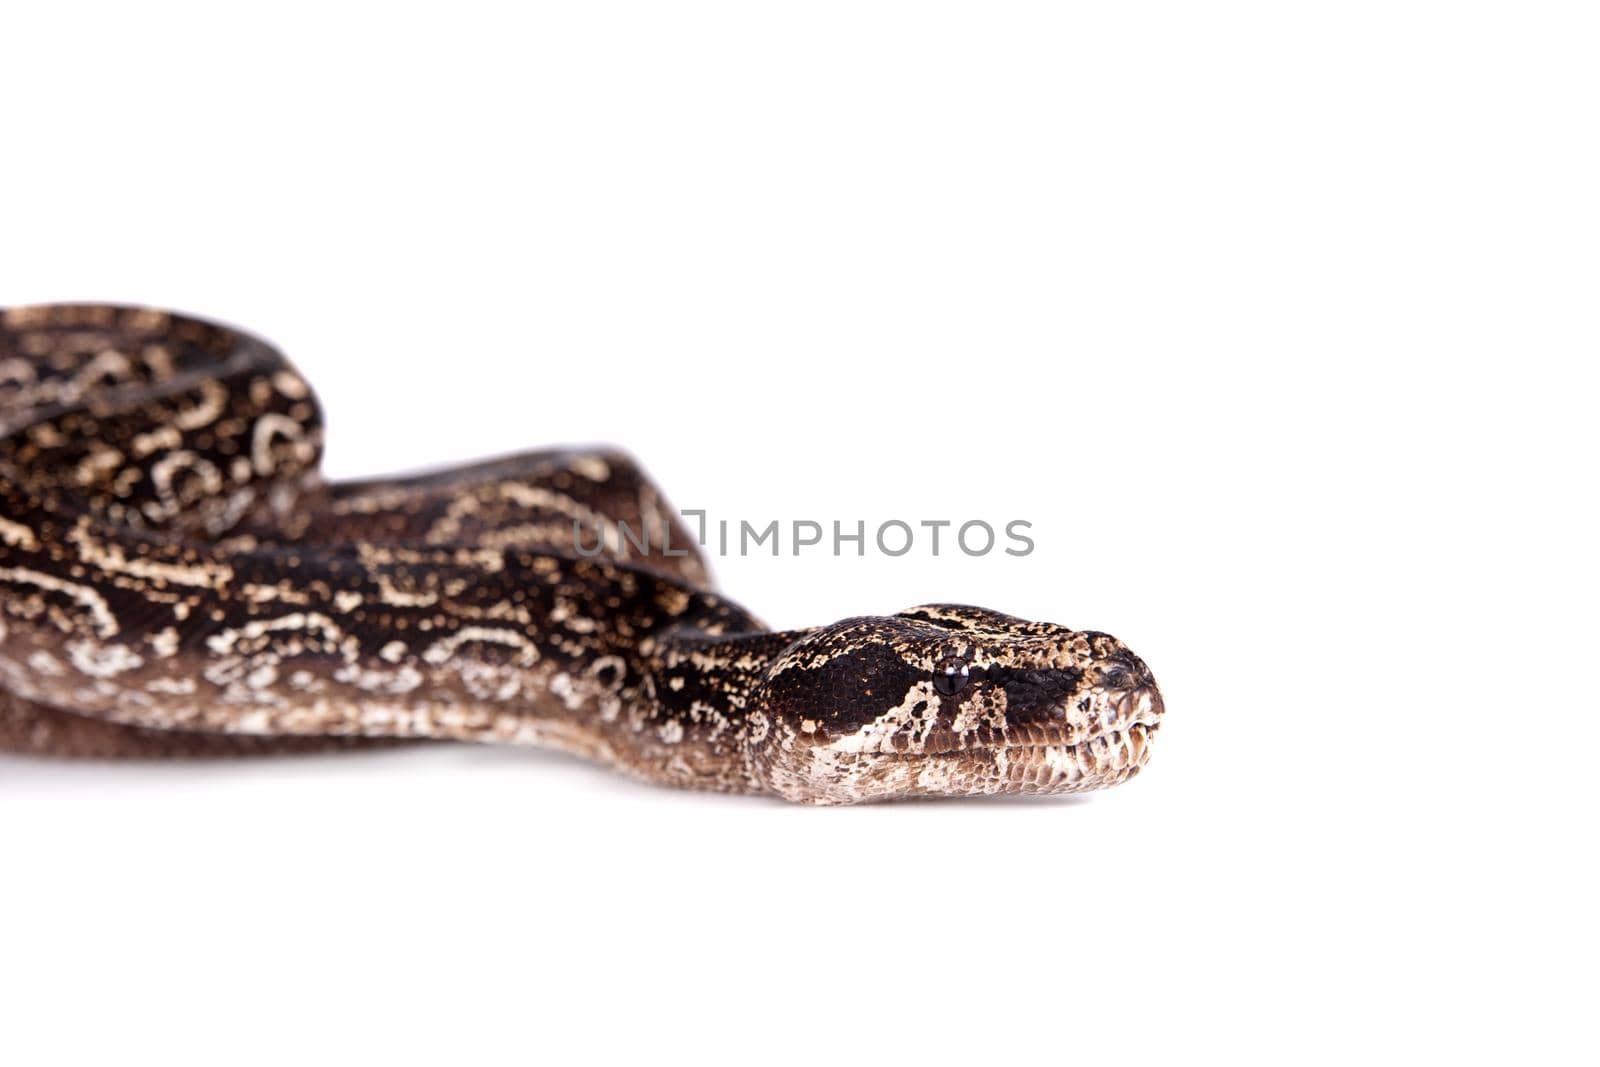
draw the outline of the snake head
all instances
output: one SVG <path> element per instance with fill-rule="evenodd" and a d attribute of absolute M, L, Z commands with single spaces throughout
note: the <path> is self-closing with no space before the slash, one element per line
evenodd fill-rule
<path fill-rule="evenodd" d="M 1139 772 L 1165 710 L 1156 682 L 1146 665 L 1116 638 L 964 606 L 930 605 L 887 616 L 852 618 L 806 634 L 775 658 L 757 697 L 747 738 L 751 774 L 769 790 L 794 801 L 839 804 L 908 795 L 940 796 L 1082 792 L 1114 784 Z"/>

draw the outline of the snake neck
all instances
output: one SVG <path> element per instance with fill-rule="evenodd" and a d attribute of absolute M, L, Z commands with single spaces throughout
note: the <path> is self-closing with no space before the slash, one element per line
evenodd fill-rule
<path fill-rule="evenodd" d="M 808 629 L 775 632 L 757 629 L 736 634 L 714 633 L 679 625 L 657 637 L 640 642 L 640 657 L 646 692 L 653 695 L 654 706 L 649 713 L 690 726 L 704 719 L 725 719 L 729 726 L 743 728 L 746 718 L 762 709 L 757 706 L 760 690 L 774 661 L 795 642 L 815 631 Z"/>
<path fill-rule="evenodd" d="M 771 667 L 788 648 L 813 630 L 768 631 L 726 601 L 709 594 L 699 594 L 722 615 L 709 626 L 691 618 L 676 623 L 639 641 L 633 665 L 635 674 L 615 722 L 608 722 L 603 705 L 597 726 L 631 749 L 648 777 L 665 778 L 687 787 L 724 791 L 761 792 L 750 765 L 751 746 L 760 744 L 772 730 L 761 695 Z M 740 621 L 729 627 L 729 613 Z"/>

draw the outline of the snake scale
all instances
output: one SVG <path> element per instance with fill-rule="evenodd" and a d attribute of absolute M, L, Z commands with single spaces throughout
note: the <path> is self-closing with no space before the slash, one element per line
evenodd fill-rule
<path fill-rule="evenodd" d="M 286 752 L 424 739 L 540 745 L 576 754 L 655 783 L 832 805 L 912 796 L 1080 792 L 1121 782 L 1143 768 L 1165 709 L 1150 670 L 1117 639 L 960 605 L 936 605 L 777 633 L 710 588 L 706 565 L 660 492 L 628 456 L 608 450 L 544 451 L 405 478 L 333 483 L 319 476 L 323 418 L 310 387 L 276 349 L 242 331 L 153 308 L 61 303 L 0 311 L 0 748 L 48 755 L 123 758 Z M 610 536 L 593 557 L 576 549 L 575 525 L 654 532 L 644 546 Z"/>

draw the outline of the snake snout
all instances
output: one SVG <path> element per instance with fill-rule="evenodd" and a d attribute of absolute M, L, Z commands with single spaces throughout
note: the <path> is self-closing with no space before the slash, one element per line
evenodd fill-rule
<path fill-rule="evenodd" d="M 1164 704 L 1160 693 L 1153 685 L 1139 686 L 1118 695 L 1107 706 L 1115 722 L 1126 724 L 1141 723 L 1152 725 L 1158 724 L 1164 714 Z"/>

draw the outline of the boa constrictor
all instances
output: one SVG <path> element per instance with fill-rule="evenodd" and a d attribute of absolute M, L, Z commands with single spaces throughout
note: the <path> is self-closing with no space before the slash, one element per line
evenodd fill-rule
<path fill-rule="evenodd" d="M 322 418 L 309 386 L 274 348 L 238 330 L 159 310 L 101 305 L 42 305 L 0 312 L 0 747 L 44 754 L 113 758 L 280 752 L 418 738 L 542 745 L 577 754 L 656 783 L 829 804 L 924 795 L 1078 792 L 1122 782 L 1144 766 L 1165 709 L 1150 670 L 1117 639 L 953 604 L 776 633 L 710 588 L 705 564 L 659 492 L 627 456 L 608 451 L 548 451 L 401 479 L 332 484 L 319 476 Z M 613 531 L 596 557 L 577 550 L 574 524 Z M 643 552 L 619 526 L 647 534 Z"/>

